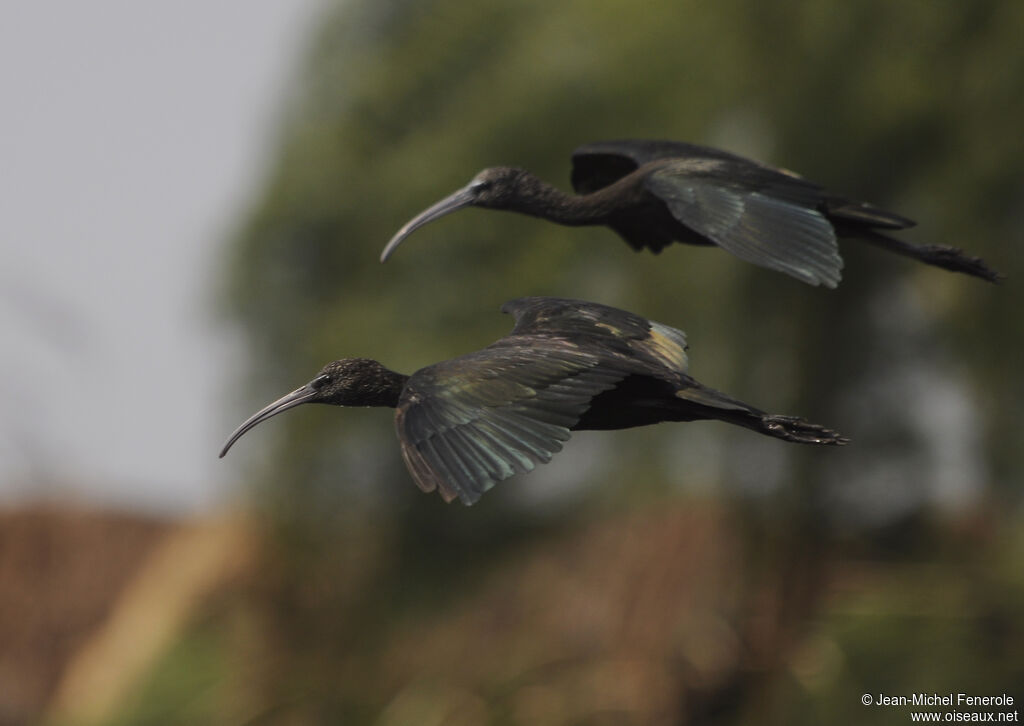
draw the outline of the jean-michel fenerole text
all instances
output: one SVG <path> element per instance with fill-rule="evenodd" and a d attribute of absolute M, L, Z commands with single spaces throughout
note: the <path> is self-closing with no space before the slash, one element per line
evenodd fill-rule
<path fill-rule="evenodd" d="M 950 693 L 946 694 L 930 693 L 915 693 L 909 696 L 878 694 L 873 703 L 880 706 L 1011 706 L 1015 703 L 1013 696 L 1007 694 L 978 696 L 974 696 L 963 693 Z"/>

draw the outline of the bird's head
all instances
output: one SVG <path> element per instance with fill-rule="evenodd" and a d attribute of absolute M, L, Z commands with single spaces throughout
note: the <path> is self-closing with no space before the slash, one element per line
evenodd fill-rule
<path fill-rule="evenodd" d="M 387 369 L 377 361 L 360 358 L 348 358 L 334 361 L 325 365 L 311 381 L 271 403 L 250 417 L 231 434 L 220 453 L 222 458 L 241 436 L 260 423 L 280 413 L 305 403 L 318 403 L 342 406 L 395 406 L 405 377 Z"/>
<path fill-rule="evenodd" d="M 386 261 L 402 241 L 418 228 L 447 214 L 469 206 L 476 206 L 494 209 L 509 209 L 519 198 L 523 187 L 531 177 L 525 170 L 512 167 L 491 167 L 481 171 L 465 186 L 421 212 L 403 226 L 388 243 L 381 254 L 381 262 Z"/>
<path fill-rule="evenodd" d="M 362 358 L 349 358 L 333 361 L 325 365 L 313 380 L 306 385 L 316 392 L 309 402 L 343 406 L 359 406 L 372 405 L 366 402 L 373 398 L 375 394 L 387 386 L 395 374 L 375 360 Z"/>
<path fill-rule="evenodd" d="M 469 205 L 495 209 L 506 209 L 513 205 L 530 175 L 521 168 L 499 166 L 487 168 L 478 173 L 464 189 L 472 196 L 472 201 L 468 202 Z"/>

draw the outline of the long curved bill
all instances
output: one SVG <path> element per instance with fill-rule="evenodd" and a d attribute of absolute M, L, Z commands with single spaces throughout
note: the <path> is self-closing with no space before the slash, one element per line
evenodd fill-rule
<path fill-rule="evenodd" d="M 382 251 L 380 261 L 385 262 L 406 237 L 423 225 L 464 207 L 472 205 L 475 199 L 475 195 L 469 184 L 423 211 L 408 222 L 395 234 Z"/>
<path fill-rule="evenodd" d="M 317 396 L 318 391 L 307 384 L 273 402 L 256 413 L 244 422 L 232 433 L 219 454 L 219 458 L 223 458 L 234 443 L 245 433 L 260 423 L 284 411 L 310 401 Z"/>

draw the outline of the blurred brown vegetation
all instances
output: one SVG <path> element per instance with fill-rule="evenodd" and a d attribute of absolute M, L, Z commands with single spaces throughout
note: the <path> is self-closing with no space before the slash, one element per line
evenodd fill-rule
<path fill-rule="evenodd" d="M 81 511 L 38 506 L 25 510 L 0 512 L 0 724 L 19 724 L 42 712 L 55 692 L 66 664 L 104 621 L 118 593 L 135 574 L 156 542 L 170 529 L 165 521 L 124 514 L 87 514 Z"/>
<path fill-rule="evenodd" d="M 290 390 L 333 358 L 357 355 L 406 371 L 486 345 L 511 327 L 497 307 L 514 296 L 548 294 L 599 300 L 687 330 L 696 377 L 768 410 L 804 415 L 852 436 L 845 451 L 811 451 L 712 423 L 580 435 L 550 466 L 503 484 L 469 509 L 418 494 L 401 465 L 388 412 L 316 408 L 288 413 L 249 435 L 231 456 L 248 456 L 256 551 L 245 577 L 198 604 L 179 639 L 141 679 L 107 723 L 400 724 L 563 724 L 906 723 L 906 710 L 861 707 L 861 693 L 1024 693 L 1024 540 L 1021 535 L 1023 360 L 1021 243 L 1024 239 L 1024 55 L 1019 40 L 1024 4 L 1003 1 L 652 2 L 643 4 L 354 0 L 328 9 L 288 102 L 273 171 L 229 249 L 226 306 L 245 329 L 251 353 L 246 395 L 253 407 Z M 607 229 L 566 229 L 519 216 L 471 209 L 419 231 L 385 267 L 376 262 L 381 247 L 402 222 L 488 165 L 513 163 L 567 187 L 570 151 L 580 142 L 623 137 L 671 138 L 713 144 L 798 170 L 810 178 L 920 220 L 910 240 L 962 246 L 1007 274 L 1004 285 L 990 286 L 846 241 L 844 281 L 836 292 L 811 288 L 712 250 L 672 247 L 659 256 L 633 254 Z"/>

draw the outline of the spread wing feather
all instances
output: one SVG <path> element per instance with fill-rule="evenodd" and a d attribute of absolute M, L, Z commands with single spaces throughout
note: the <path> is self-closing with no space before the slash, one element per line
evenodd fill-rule
<path fill-rule="evenodd" d="M 515 317 L 513 333 L 482 350 L 420 370 L 408 380 L 396 412 L 396 426 L 404 458 L 416 483 L 425 491 L 438 490 L 447 501 L 457 498 L 470 505 L 497 482 L 546 462 L 560 449 L 595 397 L 632 375 L 657 375 L 661 369 L 669 379 L 685 372 L 687 361 L 684 332 L 602 304 L 562 298 L 528 297 L 507 302 L 501 309 Z"/>
<path fill-rule="evenodd" d="M 572 185 L 577 193 L 584 194 L 605 187 L 649 162 L 667 158 L 694 159 L 713 159 L 728 160 L 749 165 L 755 162 L 722 150 L 683 142 L 660 140 L 615 140 L 582 145 L 573 152 L 572 159 L 573 166 L 571 179 Z"/>
<path fill-rule="evenodd" d="M 789 274 L 807 283 L 835 287 L 841 277 L 842 262 L 832 224 L 809 202 L 821 191 L 814 185 L 797 178 L 784 177 L 788 183 L 765 186 L 754 177 L 745 182 L 726 180 L 719 170 L 719 162 L 704 162 L 699 164 L 678 163 L 666 166 L 651 173 L 645 181 L 647 188 L 665 202 L 674 216 L 682 223 L 733 254 L 752 263 Z"/>
<path fill-rule="evenodd" d="M 563 340 L 519 342 L 511 336 L 484 350 L 422 369 L 409 379 L 396 412 L 396 426 L 405 463 L 417 484 L 425 491 L 439 490 L 447 502 L 457 497 L 470 505 L 497 482 L 550 460 L 570 435 L 570 431 L 596 395 L 615 386 L 628 373 L 604 366 L 595 355 L 585 353 Z"/>
<path fill-rule="evenodd" d="M 686 336 L 684 332 L 625 311 L 596 303 L 571 299 L 547 297 L 524 297 L 507 302 L 501 307 L 502 311 L 513 315 L 515 320 L 512 336 L 549 336 L 556 335 L 585 337 L 589 342 L 603 345 L 611 352 L 650 362 L 678 372 L 685 372 L 688 364 Z"/>

